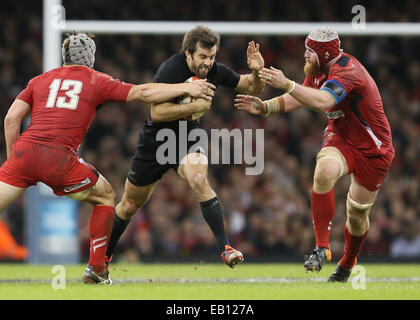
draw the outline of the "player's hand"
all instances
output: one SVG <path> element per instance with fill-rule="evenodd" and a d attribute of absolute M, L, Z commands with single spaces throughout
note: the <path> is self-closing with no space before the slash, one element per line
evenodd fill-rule
<path fill-rule="evenodd" d="M 261 115 L 263 110 L 264 110 L 264 102 L 259 98 L 254 96 L 238 94 L 235 99 L 234 102 L 235 102 L 234 106 L 238 109 L 240 110 L 244 110 L 254 115 Z"/>
<path fill-rule="evenodd" d="M 206 79 L 199 79 L 201 80 L 196 80 L 186 84 L 187 88 L 187 94 L 191 95 L 192 97 L 201 98 L 205 100 L 211 101 L 214 95 L 214 91 L 216 87 L 211 83 L 206 81 Z"/>
<path fill-rule="evenodd" d="M 248 43 L 247 52 L 247 62 L 249 69 L 254 70 L 252 71 L 257 71 L 261 70 L 264 66 L 264 60 L 259 50 L 259 43 L 255 44 L 254 41 L 252 41 Z"/>
<path fill-rule="evenodd" d="M 258 74 L 262 82 L 271 86 L 275 88 L 282 89 L 284 90 L 287 86 L 286 78 L 281 70 L 279 70 L 273 67 L 270 67 L 270 69 L 266 68 L 261 69 Z"/>
<path fill-rule="evenodd" d="M 196 109 L 194 112 L 206 111 L 209 110 L 212 102 L 211 98 L 210 100 L 201 98 L 198 98 L 194 103 L 196 107 Z"/>

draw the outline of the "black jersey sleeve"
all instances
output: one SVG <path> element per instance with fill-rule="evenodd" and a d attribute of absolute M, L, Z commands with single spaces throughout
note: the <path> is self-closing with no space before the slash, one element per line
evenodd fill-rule
<path fill-rule="evenodd" d="M 240 79 L 240 75 L 234 71 L 229 67 L 221 63 L 217 63 L 217 84 L 232 88 L 236 88 L 238 84 Z"/>

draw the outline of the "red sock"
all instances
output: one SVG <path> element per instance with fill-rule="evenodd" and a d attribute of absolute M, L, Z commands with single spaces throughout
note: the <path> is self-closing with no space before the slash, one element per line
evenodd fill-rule
<path fill-rule="evenodd" d="M 316 238 L 316 247 L 324 247 L 329 249 L 329 237 L 331 229 L 332 221 L 335 211 L 335 204 L 334 193 L 333 189 L 328 192 L 324 194 L 319 194 L 312 190 L 312 198 L 311 202 L 312 214 L 313 221 Z"/>
<path fill-rule="evenodd" d="M 357 257 L 361 251 L 367 234 L 367 232 L 361 236 L 355 236 L 350 233 L 346 225 L 345 230 L 345 244 L 344 255 L 339 264 L 344 268 L 351 269 L 355 265 L 357 261 Z"/>
<path fill-rule="evenodd" d="M 97 205 L 93 207 L 89 223 L 90 255 L 88 264 L 93 266 L 95 272 L 102 273 L 105 271 L 105 256 L 107 247 L 112 229 L 113 225 L 114 207 L 110 206 L 101 205 Z"/>

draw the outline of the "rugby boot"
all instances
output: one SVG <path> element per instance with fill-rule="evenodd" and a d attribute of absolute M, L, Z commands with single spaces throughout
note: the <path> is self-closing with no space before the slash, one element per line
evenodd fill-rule
<path fill-rule="evenodd" d="M 243 262 L 244 258 L 243 259 L 243 254 L 239 251 L 235 249 L 228 245 L 225 245 L 225 251 L 222 252 L 221 256 L 223 260 L 230 268 L 234 268 L 237 264 Z"/>
<path fill-rule="evenodd" d="M 328 282 L 347 282 L 347 281 L 350 276 L 352 269 L 343 268 L 340 264 L 338 264 L 335 270 L 329 277 L 327 281 Z"/>
<path fill-rule="evenodd" d="M 107 268 L 105 272 L 104 272 L 100 274 L 96 273 L 91 265 L 87 265 L 85 269 L 82 277 L 83 281 L 87 284 L 105 284 L 110 285 L 113 283 L 109 276 L 109 272 Z"/>
<path fill-rule="evenodd" d="M 305 260 L 304 267 L 306 272 L 310 271 L 314 271 L 319 272 L 322 268 L 325 262 L 330 262 L 331 260 L 332 255 L 330 250 L 326 248 L 322 247 L 316 247 L 311 255 L 307 256 L 305 256 Z"/>

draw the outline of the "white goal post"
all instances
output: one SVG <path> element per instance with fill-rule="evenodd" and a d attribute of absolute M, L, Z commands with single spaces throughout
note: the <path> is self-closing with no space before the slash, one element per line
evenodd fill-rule
<path fill-rule="evenodd" d="M 43 42 L 44 72 L 57 67 L 61 65 L 61 37 L 62 33 L 76 30 L 86 32 L 92 32 L 98 34 L 137 34 L 160 35 L 182 35 L 197 25 L 205 25 L 222 35 L 258 35 L 271 36 L 275 35 L 286 36 L 306 35 L 317 26 L 328 25 L 334 27 L 340 35 L 363 36 L 420 36 L 420 23 L 367 23 L 363 25 L 355 25 L 352 21 L 344 22 L 323 23 L 315 22 L 219 22 L 197 21 L 151 21 L 89 20 L 66 20 L 65 13 L 65 8 L 61 6 L 61 0 L 44 0 Z"/>

